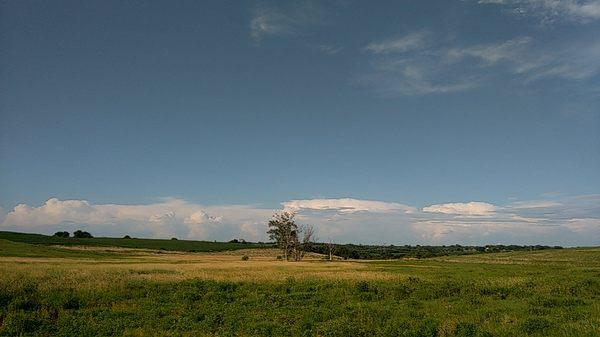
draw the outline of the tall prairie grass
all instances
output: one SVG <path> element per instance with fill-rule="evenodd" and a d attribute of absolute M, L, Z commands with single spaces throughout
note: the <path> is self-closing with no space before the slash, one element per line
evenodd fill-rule
<path fill-rule="evenodd" d="M 401 261 L 324 261 L 317 254 L 302 262 L 276 261 L 277 251 L 260 249 L 221 253 L 158 253 L 153 251 L 97 249 L 69 249 L 0 241 L 0 335 L 5 336 L 600 336 L 600 248 L 506 253 Z M 243 255 L 250 256 L 248 261 L 240 260 Z"/>

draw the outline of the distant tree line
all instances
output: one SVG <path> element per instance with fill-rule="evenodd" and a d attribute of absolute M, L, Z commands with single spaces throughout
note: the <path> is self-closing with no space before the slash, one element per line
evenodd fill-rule
<path fill-rule="evenodd" d="M 88 232 L 79 230 L 75 230 L 77 231 L 73 232 L 73 238 L 93 238 L 93 236 Z M 70 233 L 66 231 L 59 231 L 54 234 L 55 237 L 68 238 L 70 237 Z"/>
<path fill-rule="evenodd" d="M 527 251 L 550 249 L 560 249 L 563 247 L 557 246 L 529 245 L 528 246 L 512 245 L 496 245 L 474 246 L 451 245 L 447 246 L 393 245 L 367 245 L 345 244 L 319 243 L 313 243 L 307 249 L 307 251 L 328 255 L 335 250 L 335 255 L 347 259 L 390 259 L 413 258 L 427 258 L 440 256 L 459 255 L 498 252 Z"/>

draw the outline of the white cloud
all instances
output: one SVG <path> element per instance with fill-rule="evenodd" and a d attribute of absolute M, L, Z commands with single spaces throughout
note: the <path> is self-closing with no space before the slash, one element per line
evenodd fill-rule
<path fill-rule="evenodd" d="M 251 239 L 262 239 L 262 237 L 255 237 L 256 231 L 246 232 L 240 224 L 264 224 L 264 221 L 274 210 L 255 208 L 242 205 L 206 206 L 195 204 L 179 199 L 167 199 L 163 202 L 141 205 L 91 204 L 84 200 L 62 200 L 51 198 L 41 206 L 37 207 L 20 204 L 7 214 L 0 227 L 38 231 L 46 229 L 76 229 L 84 225 L 104 235 L 119 235 L 136 233 L 153 237 L 167 238 L 173 236 L 180 236 L 196 239 L 228 239 L 233 236 Z"/>
<path fill-rule="evenodd" d="M 523 36 L 493 43 L 461 45 L 454 40 L 449 40 L 438 36 L 435 42 L 426 44 L 415 38 L 404 38 L 385 43 L 371 43 L 366 48 L 371 59 L 369 72 L 362 78 L 361 83 L 374 87 L 379 93 L 386 95 L 416 95 L 449 93 L 463 91 L 484 85 L 495 80 L 502 75 L 508 75 L 509 80 L 525 85 L 546 79 L 577 80 L 590 79 L 600 73 L 600 42 L 596 40 L 569 41 L 556 46 L 539 43 L 529 36 Z M 433 41 L 434 37 L 430 34 L 428 38 Z"/>
<path fill-rule="evenodd" d="M 281 36 L 299 33 L 304 27 L 319 24 L 323 21 L 324 10 L 315 3 L 308 2 L 301 2 L 293 3 L 287 7 L 272 7 L 260 6 L 255 8 L 250 24 L 250 35 L 253 40 L 258 43 L 265 37 L 274 36 Z"/>
<path fill-rule="evenodd" d="M 258 42 L 265 36 L 274 35 L 283 35 L 291 33 L 293 28 L 293 20 L 275 9 L 257 9 L 250 23 L 250 34 L 253 39 Z"/>
<path fill-rule="evenodd" d="M 573 232 L 586 234 L 587 235 L 594 235 L 598 239 L 600 239 L 600 219 L 594 218 L 584 218 L 582 219 L 576 218 L 568 221 L 566 227 L 573 231 Z"/>
<path fill-rule="evenodd" d="M 338 46 L 328 45 L 320 45 L 319 48 L 319 50 L 325 54 L 330 55 L 334 55 L 340 52 L 343 48 Z"/>
<path fill-rule="evenodd" d="M 401 37 L 390 39 L 380 42 L 373 42 L 366 46 L 365 49 L 370 52 L 377 54 L 396 53 L 401 53 L 421 48 L 425 45 L 427 36 L 430 35 L 427 32 L 421 31 L 419 32 L 413 32 Z"/>
<path fill-rule="evenodd" d="M 320 211 L 331 210 L 335 211 L 341 214 L 348 214 L 358 212 L 386 213 L 391 212 L 405 212 L 409 213 L 414 211 L 414 208 L 403 204 L 398 203 L 378 201 L 347 198 L 342 198 L 338 199 L 316 199 L 294 200 L 283 203 L 284 209 L 295 211 L 308 210 L 316 210 Z"/>
<path fill-rule="evenodd" d="M 534 200 L 532 201 L 527 201 L 515 202 L 510 204 L 509 207 L 515 209 L 528 209 L 547 208 L 561 206 L 563 205 L 559 202 L 551 200 Z"/>
<path fill-rule="evenodd" d="M 600 19 L 600 0 L 480 0 L 479 4 L 492 4 L 506 6 L 510 6 L 512 14 L 523 16 L 532 16 L 541 18 L 544 23 L 552 22 L 558 20 L 572 21 L 576 22 L 585 23 L 595 20 Z"/>
<path fill-rule="evenodd" d="M 497 207 L 491 204 L 483 202 L 470 202 L 466 203 L 457 203 L 435 204 L 423 208 L 423 212 L 434 213 L 451 214 L 455 215 L 474 216 L 486 216 L 494 214 L 497 208 Z"/>
<path fill-rule="evenodd" d="M 532 38 L 528 37 L 519 37 L 521 38 L 512 39 L 504 42 L 493 44 L 475 45 L 462 48 L 452 48 L 447 51 L 448 58 L 452 60 L 459 60 L 465 57 L 472 57 L 483 61 L 487 64 L 492 65 L 502 61 L 509 61 L 513 62 L 519 59 L 525 50 L 532 42 Z"/>
<path fill-rule="evenodd" d="M 456 244 L 479 244 L 494 243 L 588 245 L 598 244 L 600 231 L 600 194 L 570 197 L 562 196 L 558 199 L 513 202 L 506 205 L 496 205 L 478 201 L 436 204 L 419 209 L 402 203 L 348 198 L 292 200 L 282 203 L 284 209 L 298 211 L 298 222 L 314 224 L 318 232 L 318 237 L 339 242 L 413 244 L 417 243 Z M 179 199 L 169 199 L 149 204 L 96 204 L 83 200 L 61 200 L 52 198 L 40 206 L 18 205 L 8 212 L 0 225 L 0 229 L 48 233 L 61 230 L 85 229 L 98 236 L 121 236 L 127 234 L 139 237 L 169 238 L 173 237 L 210 240 L 228 240 L 232 238 L 242 238 L 255 241 L 266 240 L 266 223 L 277 209 L 262 208 L 251 205 L 202 205 Z"/>

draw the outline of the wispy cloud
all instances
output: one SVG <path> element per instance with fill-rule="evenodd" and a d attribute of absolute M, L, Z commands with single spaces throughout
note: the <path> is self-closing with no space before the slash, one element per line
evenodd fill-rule
<path fill-rule="evenodd" d="M 308 1 L 293 4 L 287 7 L 281 6 L 274 7 L 260 6 L 255 7 L 250 23 L 250 36 L 256 43 L 260 43 L 261 40 L 267 37 L 282 36 L 301 33 L 302 29 L 308 26 L 322 24 L 324 19 L 324 11 L 318 4 Z"/>
<path fill-rule="evenodd" d="M 371 61 L 370 71 L 362 79 L 362 83 L 373 87 L 379 92 L 385 94 L 416 95 L 457 92 L 470 89 L 490 83 L 505 74 L 512 80 L 524 85 L 531 84 L 543 79 L 582 80 L 591 78 L 600 73 L 600 41 L 594 40 L 569 42 L 562 44 L 559 48 L 546 46 L 527 36 L 487 44 L 462 44 L 454 40 L 449 41 L 440 36 L 436 38 L 430 33 L 417 32 L 385 42 L 371 43 L 365 47 Z"/>
<path fill-rule="evenodd" d="M 284 208 L 294 211 L 309 210 L 333 210 L 337 212 L 346 214 L 358 212 L 387 213 L 388 212 L 404 212 L 408 213 L 413 212 L 416 208 L 399 203 L 369 200 L 364 200 L 349 198 L 341 198 L 339 199 L 315 199 L 293 200 L 285 202 L 282 204 Z"/>
<path fill-rule="evenodd" d="M 253 39 L 258 42 L 265 36 L 272 36 L 289 34 L 293 32 L 295 24 L 294 20 L 276 9 L 270 8 L 262 8 L 256 9 L 250 24 L 250 34 Z"/>
<path fill-rule="evenodd" d="M 600 19 L 600 0 L 479 0 L 479 4 L 487 4 L 500 5 L 504 7 L 508 7 L 513 15 L 538 17 L 545 23 L 554 22 L 558 20 L 562 20 L 585 23 Z"/>
<path fill-rule="evenodd" d="M 493 65 L 505 61 L 514 62 L 520 58 L 532 41 L 532 38 L 528 37 L 522 37 L 498 43 L 474 45 L 458 48 L 449 48 L 446 52 L 447 61 L 459 61 L 466 57 L 469 57 L 477 59 L 488 65 Z"/>
<path fill-rule="evenodd" d="M 470 202 L 466 203 L 456 203 L 436 204 L 422 208 L 424 212 L 435 213 L 450 214 L 457 215 L 480 216 L 485 216 L 494 214 L 496 210 L 496 206 L 488 203 L 482 202 Z"/>
<path fill-rule="evenodd" d="M 429 33 L 424 31 L 420 31 L 407 34 L 407 35 L 385 40 L 380 42 L 373 42 L 365 47 L 366 50 L 376 54 L 381 54 L 402 52 L 406 52 L 412 50 L 419 49 L 425 46 L 426 42 L 426 39 L 429 35 Z"/>
<path fill-rule="evenodd" d="M 341 50 L 342 52 L 343 47 L 336 46 L 330 45 L 324 45 L 324 44 L 319 46 L 319 50 L 325 54 L 329 55 L 333 55 L 338 54 Z"/>

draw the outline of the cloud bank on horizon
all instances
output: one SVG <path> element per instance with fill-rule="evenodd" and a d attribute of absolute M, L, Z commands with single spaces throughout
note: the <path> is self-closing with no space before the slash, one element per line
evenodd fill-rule
<path fill-rule="evenodd" d="M 600 241 L 600 195 L 585 195 L 549 200 L 518 201 L 502 205 L 478 202 L 434 204 L 419 208 L 393 202 L 355 199 L 351 198 L 290 200 L 282 203 L 282 209 L 263 208 L 252 205 L 200 205 L 180 199 L 168 198 L 156 203 L 143 205 L 109 204 L 94 204 L 84 200 L 60 200 L 53 197 L 40 206 L 20 204 L 1 216 L 0 229 L 33 232 L 52 233 L 59 230 L 74 230 L 82 227 L 98 235 L 114 236 L 131 235 L 141 237 L 166 238 L 174 237 L 203 240 L 226 240 L 239 237 L 254 241 L 266 241 L 266 223 L 273 213 L 285 210 L 297 212 L 299 222 L 314 224 L 321 239 L 339 242 L 400 244 L 424 243 L 429 244 L 526 244 L 597 245 Z"/>

